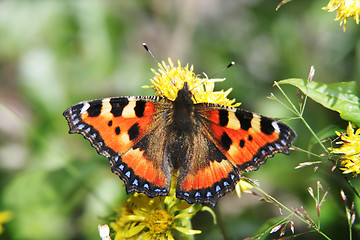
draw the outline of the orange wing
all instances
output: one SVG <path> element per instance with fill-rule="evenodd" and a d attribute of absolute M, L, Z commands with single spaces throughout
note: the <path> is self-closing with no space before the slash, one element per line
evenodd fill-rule
<path fill-rule="evenodd" d="M 198 132 L 193 137 L 193 141 L 190 146 L 189 150 L 188 161 L 180 169 L 176 193 L 178 198 L 183 199 L 190 203 L 198 202 L 204 204 L 215 206 L 218 199 L 226 193 L 235 189 L 235 185 L 239 180 L 239 176 L 236 172 L 236 170 L 232 164 L 228 161 L 226 157 L 213 142 L 206 138 L 202 132 Z"/>
<path fill-rule="evenodd" d="M 266 159 L 277 153 L 282 153 L 289 154 L 289 148 L 293 140 L 296 136 L 295 132 L 288 126 L 274 119 L 266 117 L 240 109 L 233 108 L 208 104 L 208 108 L 201 108 L 202 115 L 205 116 L 204 120 L 208 130 L 219 148 L 233 165 L 237 168 L 238 172 L 247 172 L 257 170 L 261 164 L 265 163 Z"/>
<path fill-rule="evenodd" d="M 199 202 L 215 206 L 218 199 L 227 192 L 234 190 L 239 178 L 241 171 L 247 172 L 257 170 L 261 164 L 265 163 L 266 159 L 279 152 L 287 154 L 292 141 L 295 137 L 294 131 L 286 125 L 273 119 L 265 117 L 239 109 L 207 103 L 195 104 L 197 122 L 199 131 L 194 133 L 193 140 L 190 151 L 188 163 L 184 165 L 180 173 L 177 190 L 177 194 L 178 198 L 184 199 L 190 203 Z M 191 154 L 193 152 L 203 152 L 199 155 Z"/>
<path fill-rule="evenodd" d="M 162 159 L 163 146 L 165 141 L 165 137 L 161 128 L 165 125 L 160 114 L 169 104 L 161 98 L 155 97 L 120 97 L 118 98 L 108 98 L 100 100 L 87 101 L 76 104 L 67 109 L 63 114 L 67 119 L 70 129 L 69 133 L 79 133 L 89 140 L 98 153 L 110 159 L 111 169 L 115 173 L 124 181 L 128 193 L 134 191 L 144 193 L 151 197 L 167 195 L 169 189 L 171 176 L 170 164 Z"/>

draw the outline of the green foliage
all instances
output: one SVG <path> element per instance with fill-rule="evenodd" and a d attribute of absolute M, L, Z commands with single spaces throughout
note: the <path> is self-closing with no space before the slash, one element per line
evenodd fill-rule
<path fill-rule="evenodd" d="M 155 95 L 150 89 L 141 89 L 153 75 L 149 68 L 157 68 L 156 64 L 143 49 L 142 42 L 146 42 L 159 62 L 171 57 L 174 62 L 179 58 L 183 64 L 193 64 L 196 73 L 206 72 L 210 78 L 232 60 L 237 65 L 215 76 L 228 79 L 216 85 L 217 90 L 233 88 L 228 99 L 237 98 L 242 104 L 242 108 L 283 120 L 297 132 L 294 149 L 289 156 L 278 154 L 255 172 L 245 175 L 258 181 L 260 187 L 277 199 L 291 211 L 303 205 L 309 216 L 316 219 L 317 211 L 306 189 L 319 180 L 329 193 L 323 206 L 320 231 L 333 239 L 350 239 L 344 204 L 340 195 L 340 187 L 346 193 L 349 202 L 346 209 L 351 211 L 351 203 L 360 204 L 356 189 L 359 185 L 359 177 L 347 181 L 338 168 L 332 169 L 338 161 L 327 154 L 327 148 L 335 144 L 335 132 L 330 139 L 329 125 L 344 130 L 351 120 L 359 126 L 359 98 L 354 80 L 360 79 L 359 56 L 359 27 L 349 21 L 345 34 L 334 20 L 335 14 L 321 10 L 325 2 L 308 0 L 288 2 L 275 11 L 278 1 L 186 1 L 56 0 L 49 1 L 41 0 L 2 0 L 0 6 L 0 211 L 12 211 L 13 219 L 0 225 L 5 227 L 0 239 L 12 240 L 33 239 L 98 239 L 97 224 L 109 223 L 109 218 L 127 197 L 121 181 L 110 170 L 108 160 L 100 155 L 80 136 L 69 135 L 67 124 L 61 113 L 70 105 L 84 100 L 126 95 Z M 224 229 L 232 239 L 246 238 L 270 229 L 290 212 L 282 210 L 284 215 L 279 214 L 279 205 L 259 200 L 259 196 L 244 193 L 240 200 L 233 194 L 228 194 L 219 201 L 219 212 L 222 216 Z M 266 98 L 272 91 L 278 97 L 279 89 L 270 87 L 279 79 L 304 78 L 310 65 L 316 66 L 316 82 L 308 83 L 299 79 L 287 80 L 306 95 L 323 105 L 301 102 L 304 107 L 294 115 L 292 106 L 287 108 Z M 215 224 L 210 214 L 200 212 L 193 220 L 193 229 L 201 229 L 204 233 L 194 238 L 216 240 L 220 238 L 219 222 Z M 295 221 L 295 234 L 309 232 L 309 225 L 302 221 Z M 282 85 L 287 96 L 293 103 L 298 101 L 293 87 Z M 359 235 L 359 217 L 356 217 L 352 233 L 355 240 Z M 317 233 L 301 235 L 301 239 L 322 239 Z M 317 166 L 318 170 L 314 172 L 310 166 Z M 302 162 L 304 167 L 294 170 Z M 285 236 L 292 236 L 288 228 Z M 323 106 L 338 112 L 327 111 Z M 275 232 L 269 236 L 280 236 Z M 355 214 L 360 214 L 358 206 Z"/>
<path fill-rule="evenodd" d="M 342 82 L 326 84 L 324 83 L 313 81 L 309 82 L 308 80 L 298 79 L 288 79 L 277 82 L 280 84 L 289 84 L 299 88 L 302 92 L 315 101 L 321 104 L 325 107 L 332 110 L 340 113 L 340 117 L 343 119 L 356 124 L 358 126 L 360 126 L 360 99 L 358 95 L 358 90 L 357 83 L 353 81 L 349 82 Z"/>

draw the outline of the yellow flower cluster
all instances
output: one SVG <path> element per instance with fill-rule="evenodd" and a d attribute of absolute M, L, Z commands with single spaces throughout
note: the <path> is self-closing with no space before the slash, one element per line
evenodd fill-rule
<path fill-rule="evenodd" d="M 341 157 L 341 166 L 342 164 L 341 170 L 343 170 L 343 173 L 346 174 L 353 173 L 355 177 L 357 175 L 360 173 L 360 128 L 356 130 L 356 133 L 354 130 L 351 124 L 352 123 L 349 123 L 346 134 L 342 134 L 338 132 L 335 133 L 340 137 L 342 141 L 338 143 L 342 144 L 341 147 L 337 148 L 330 148 L 332 154 L 333 153 L 338 154 L 342 154 Z"/>
<path fill-rule="evenodd" d="M 337 13 L 335 20 L 336 21 L 340 20 L 340 25 L 344 24 L 343 25 L 343 29 L 345 32 L 348 19 L 348 18 L 353 17 L 357 25 L 358 23 L 359 25 L 360 4 L 360 0 L 330 0 L 326 7 L 321 8 L 324 10 L 329 10 L 327 11 L 332 12 L 336 11 Z"/>
<path fill-rule="evenodd" d="M 178 65 L 176 68 L 171 60 L 172 59 L 168 59 L 169 64 L 167 64 L 163 61 L 164 62 L 158 64 L 159 69 L 158 71 L 152 70 L 155 75 L 154 78 L 150 79 L 154 86 L 143 86 L 146 88 L 154 88 L 157 95 L 161 96 L 173 101 L 177 96 L 178 91 L 182 88 L 185 82 L 187 82 L 189 89 L 193 95 L 193 99 L 195 103 L 201 103 L 205 102 L 210 103 L 214 103 L 229 106 L 236 107 L 240 105 L 240 103 L 235 103 L 235 99 L 231 100 L 227 99 L 228 94 L 230 93 L 232 89 L 228 89 L 227 91 L 214 91 L 215 82 L 223 81 L 226 79 L 217 79 L 201 78 L 193 72 L 194 69 L 192 65 L 189 69 L 189 64 L 182 68 L 180 60 L 178 61 Z"/>
<path fill-rule="evenodd" d="M 173 240 L 174 236 L 183 234 L 188 235 L 192 235 L 201 233 L 201 230 L 192 230 L 190 220 L 193 215 L 202 208 L 201 205 L 191 205 L 184 201 L 178 199 L 172 195 L 165 197 L 160 197 L 150 198 L 143 194 L 139 194 L 135 193 L 124 203 L 120 209 L 118 218 L 113 222 L 110 223 L 111 228 L 115 231 L 115 240 L 151 239 L 168 240 Z"/>

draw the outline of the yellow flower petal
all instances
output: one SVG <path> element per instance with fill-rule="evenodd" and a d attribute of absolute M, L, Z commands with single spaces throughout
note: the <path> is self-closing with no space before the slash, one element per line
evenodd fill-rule
<path fill-rule="evenodd" d="M 181 66 L 181 62 L 178 60 L 178 66 L 175 66 L 170 58 L 167 65 L 164 61 L 160 64 L 159 62 L 158 68 L 159 67 L 158 71 L 152 70 L 155 75 L 150 81 L 152 82 L 154 86 L 142 86 L 148 88 L 153 88 L 157 95 L 161 96 L 173 101 L 177 96 L 178 91 L 183 88 L 185 82 L 187 82 L 189 89 L 193 95 L 193 101 L 196 103 L 203 103 L 201 102 L 214 103 L 229 106 L 236 107 L 240 105 L 239 103 L 235 103 L 235 99 L 231 100 L 227 99 L 227 95 L 231 92 L 232 89 L 228 89 L 227 91 L 214 91 L 215 83 L 216 82 L 224 81 L 226 79 L 217 79 L 201 78 L 193 72 L 194 68 L 191 65 L 190 69 L 188 64 L 184 67 Z"/>
<path fill-rule="evenodd" d="M 251 193 L 251 189 L 253 188 L 252 185 L 245 181 L 241 179 L 240 180 L 236 186 L 235 187 L 236 192 L 239 198 L 241 198 L 241 193 L 243 192 L 247 193 Z"/>
<path fill-rule="evenodd" d="M 115 240 L 124 239 L 173 239 L 172 234 L 173 230 L 178 230 L 178 228 L 188 233 L 193 231 L 197 233 L 197 230 L 192 230 L 187 226 L 191 226 L 190 218 L 203 207 L 200 205 L 191 205 L 182 200 L 177 199 L 174 194 L 164 197 L 149 198 L 144 194 L 134 194 L 123 204 L 119 213 L 120 214 L 115 221 L 110 223 L 110 227 L 115 231 Z"/>
<path fill-rule="evenodd" d="M 340 26 L 343 25 L 343 29 L 345 32 L 348 19 L 348 18 L 353 17 L 357 25 L 358 23 L 359 25 L 360 4 L 360 0 L 330 0 L 326 7 L 321 8 L 324 10 L 329 10 L 327 11 L 332 12 L 336 11 L 337 13 L 335 20 L 336 21 L 340 21 Z"/>
<path fill-rule="evenodd" d="M 181 227 L 175 227 L 175 229 L 179 231 L 188 235 L 193 235 L 202 233 L 201 232 L 201 230 L 194 230 Z"/>
<path fill-rule="evenodd" d="M 341 136 L 342 143 L 341 141 L 341 145 L 342 144 L 339 148 L 329 148 L 331 151 L 331 153 L 340 154 L 342 155 L 340 157 L 341 161 L 340 163 L 342 167 L 340 168 L 343 172 L 343 174 L 347 174 L 352 173 L 356 176 L 360 173 L 360 132 L 358 128 L 355 132 L 351 124 L 350 122 L 348 125 L 346 134 L 344 134 L 336 135 Z"/>
<path fill-rule="evenodd" d="M 146 227 L 145 224 L 138 224 L 140 225 L 135 225 L 133 226 L 123 233 L 125 238 L 130 238 L 135 236 L 142 232 L 145 228 Z"/>

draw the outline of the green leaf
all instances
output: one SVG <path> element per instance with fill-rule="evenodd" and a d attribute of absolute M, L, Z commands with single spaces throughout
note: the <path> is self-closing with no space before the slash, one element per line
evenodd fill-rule
<path fill-rule="evenodd" d="M 352 81 L 348 82 L 343 82 L 327 84 L 322 83 L 314 81 L 308 82 L 307 80 L 299 79 L 286 79 L 277 83 L 282 84 L 289 84 L 299 88 L 302 92 L 315 101 L 321 104 L 325 107 L 331 110 L 336 111 L 340 113 L 340 117 L 345 120 L 356 124 L 359 128 L 360 124 L 360 100 L 358 96 L 358 91 L 356 82 Z"/>

